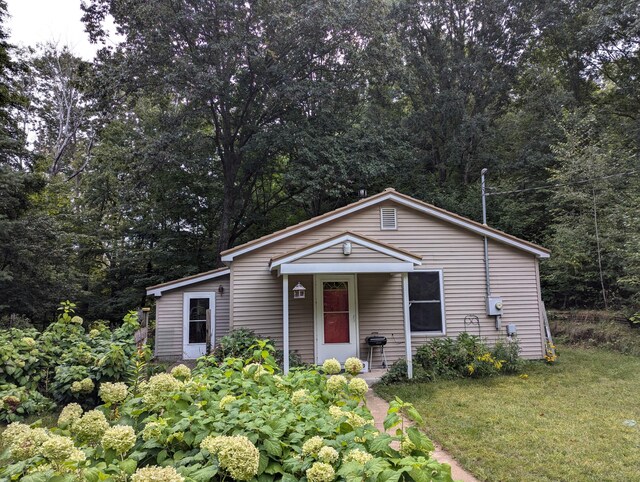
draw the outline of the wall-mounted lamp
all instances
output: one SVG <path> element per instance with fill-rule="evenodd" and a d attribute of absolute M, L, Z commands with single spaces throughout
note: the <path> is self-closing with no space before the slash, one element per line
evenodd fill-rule
<path fill-rule="evenodd" d="M 299 281 L 293 289 L 293 298 L 296 299 L 304 299 L 306 295 L 306 289 Z"/>
<path fill-rule="evenodd" d="M 358 196 L 361 198 L 363 198 L 367 197 L 367 190 L 365 189 L 360 189 L 358 192 Z"/>
<path fill-rule="evenodd" d="M 349 241 L 347 241 L 343 243 L 343 254 L 346 256 L 350 255 L 352 251 L 352 243 Z"/>
<path fill-rule="evenodd" d="M 223 285 L 219 285 L 218 289 L 218 293 L 222 295 L 224 292 L 224 287 Z"/>

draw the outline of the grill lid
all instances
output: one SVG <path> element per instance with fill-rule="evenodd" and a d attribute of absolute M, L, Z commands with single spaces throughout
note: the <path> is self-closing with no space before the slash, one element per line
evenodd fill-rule
<path fill-rule="evenodd" d="M 366 338 L 366 341 L 369 346 L 383 346 L 387 344 L 387 338 L 384 336 L 377 335 L 373 335 Z"/>

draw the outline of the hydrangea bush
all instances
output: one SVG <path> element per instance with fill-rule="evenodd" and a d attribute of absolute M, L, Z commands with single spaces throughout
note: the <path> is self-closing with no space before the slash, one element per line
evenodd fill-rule
<path fill-rule="evenodd" d="M 74 313 L 74 303 L 62 302 L 60 308 L 60 313 L 56 322 L 50 325 L 41 333 L 32 328 L 0 330 L 0 421 L 8 422 L 22 419 L 27 416 L 51 410 L 54 402 L 61 404 L 77 401 L 93 406 L 101 402 L 96 389 L 104 381 L 119 382 L 129 379 L 141 357 L 147 359 L 151 355 L 146 351 L 138 352 L 132 335 L 139 326 L 136 312 L 130 312 L 124 317 L 122 326 L 112 331 L 102 323 L 94 323 L 88 333 L 84 326 L 85 321 Z M 125 398 L 126 393 L 122 394 L 122 385 L 116 385 L 100 394 L 109 397 L 108 392 L 117 397 Z M 119 403 L 113 399 L 110 403 Z"/>
<path fill-rule="evenodd" d="M 409 405 L 394 401 L 384 425 L 392 434 L 377 431 L 363 397 L 365 386 L 357 382 L 333 383 L 330 389 L 325 371 L 311 368 L 294 369 L 287 375 L 280 374 L 269 350 L 257 349 L 249 359 L 229 358 L 218 366 L 203 362 L 191 374 L 190 378 L 181 380 L 170 374 L 157 375 L 135 386 L 127 386 L 125 400 L 116 402 L 122 392 L 109 385 L 99 390 L 109 402 L 85 413 L 78 404 L 72 403 L 63 408 L 56 428 L 44 429 L 13 422 L 2 435 L 0 445 L 7 447 L 0 456 L 0 479 L 32 481 L 49 480 L 113 480 L 185 482 L 236 480 L 330 482 L 336 480 L 360 480 L 451 481 L 450 468 L 435 461 L 430 455 L 434 445 L 416 428 L 404 429 L 398 411 L 403 410 L 420 424 L 419 414 Z"/>

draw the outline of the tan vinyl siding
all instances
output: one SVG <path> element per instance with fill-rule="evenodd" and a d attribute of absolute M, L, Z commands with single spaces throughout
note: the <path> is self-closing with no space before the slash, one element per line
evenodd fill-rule
<path fill-rule="evenodd" d="M 159 358 L 182 358 L 183 350 L 183 295 L 187 292 L 215 292 L 215 302 L 216 342 L 229 331 L 230 307 L 230 285 L 229 276 L 215 279 L 164 292 L 162 296 L 156 299 L 156 318 L 155 355 Z M 225 291 L 221 295 L 217 289 L 222 285 Z"/>
<path fill-rule="evenodd" d="M 465 330 L 464 319 L 466 315 L 477 315 L 481 321 L 481 335 L 492 341 L 503 334 L 506 323 L 516 323 L 524 356 L 531 358 L 541 358 L 540 316 L 538 307 L 531 302 L 539 297 L 535 272 L 536 260 L 534 256 L 492 241 L 490 247 L 493 293 L 504 298 L 505 308 L 502 332 L 498 333 L 494 326 L 494 320 L 486 315 L 483 237 L 393 202 L 388 204 L 397 208 L 398 230 L 380 230 L 380 206 L 374 206 L 238 257 L 233 262 L 233 318 L 235 327 L 247 327 L 274 338 L 280 347 L 282 338 L 282 306 L 281 279 L 269 271 L 268 266 L 271 258 L 346 231 L 352 231 L 422 256 L 423 264 L 415 269 L 442 269 L 444 279 L 446 334 L 453 337 Z M 394 347 L 390 337 L 388 351 L 389 362 L 404 355 L 402 348 L 404 337 L 402 316 L 401 275 L 359 275 L 360 355 L 365 359 L 367 352 L 363 340 L 367 334 L 384 325 L 386 332 L 392 332 L 398 346 Z M 412 338 L 414 348 L 424 343 L 429 337 L 415 334 Z M 298 349 L 299 341 L 294 342 L 292 337 L 291 350 Z M 477 325 L 467 330 L 477 335 Z M 291 310 L 299 300 L 292 301 L 289 306 Z M 304 344 L 303 352 L 309 351 L 309 344 Z M 292 275 L 290 281 L 294 282 L 298 277 Z M 312 283 L 306 286 L 309 294 Z"/>
<path fill-rule="evenodd" d="M 400 274 L 358 274 L 358 296 L 360 343 L 360 356 L 361 360 L 367 360 L 369 348 L 365 341 L 367 337 L 375 333 L 387 337 L 387 344 L 384 349 L 389 363 L 405 356 L 404 339 L 404 330 L 402 304 L 402 283 Z M 379 348 L 374 348 L 372 362 L 372 368 L 381 368 L 382 362 L 381 352 Z"/>
<path fill-rule="evenodd" d="M 289 304 L 290 316 L 289 320 L 290 326 L 290 345 L 291 351 L 295 351 L 306 363 L 314 363 L 314 335 L 313 300 L 313 275 L 290 275 L 289 280 Z M 301 299 L 293 300 L 292 292 L 293 288 L 299 281 L 306 289 L 305 298 Z"/>
<path fill-rule="evenodd" d="M 352 243 L 352 251 L 350 255 L 343 255 L 343 242 L 312 254 L 295 261 L 294 264 L 323 263 L 378 263 L 401 262 L 401 260 L 384 254 L 367 247 Z"/>

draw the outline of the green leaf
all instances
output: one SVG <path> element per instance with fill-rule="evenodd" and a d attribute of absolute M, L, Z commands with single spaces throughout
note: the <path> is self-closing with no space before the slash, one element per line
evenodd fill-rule
<path fill-rule="evenodd" d="M 200 469 L 192 473 L 189 478 L 197 482 L 207 482 L 213 479 L 217 475 L 218 471 L 218 466 L 208 466 Z"/>
<path fill-rule="evenodd" d="M 280 457 L 282 454 L 282 447 L 280 442 L 269 439 L 265 439 L 267 440 L 264 440 L 263 444 L 265 448 L 269 454 L 276 457 Z"/>
<path fill-rule="evenodd" d="M 157 463 L 160 464 L 161 464 L 167 459 L 168 455 L 167 451 L 165 450 L 163 450 L 159 452 L 157 456 Z"/>
<path fill-rule="evenodd" d="M 135 471 L 137 467 L 137 464 L 135 460 L 130 459 L 126 459 L 119 462 L 119 465 L 123 471 L 129 475 L 132 475 Z"/>
<path fill-rule="evenodd" d="M 406 413 L 408 418 L 423 427 L 425 423 L 423 418 L 415 408 L 413 405 L 410 406 L 406 408 Z"/>

